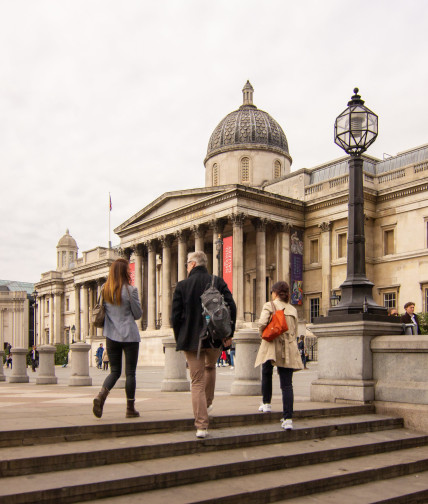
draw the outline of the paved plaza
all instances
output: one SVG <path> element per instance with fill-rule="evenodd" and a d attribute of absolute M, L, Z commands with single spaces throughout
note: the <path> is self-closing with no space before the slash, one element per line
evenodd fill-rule
<path fill-rule="evenodd" d="M 71 371 L 70 367 L 64 368 L 56 365 L 55 372 L 59 383 L 55 385 L 35 385 L 36 374 L 28 367 L 29 383 L 18 383 L 0 382 L 0 430 L 8 430 L 75 425 L 90 425 L 101 421 L 116 422 L 125 422 L 125 389 L 114 388 L 107 399 L 102 420 L 96 419 L 92 413 L 92 401 L 108 372 L 94 368 L 90 368 L 93 386 L 73 387 L 68 386 Z M 192 418 L 190 392 L 161 392 L 161 385 L 163 378 L 163 367 L 138 367 L 137 374 L 136 406 L 144 420 L 160 420 L 184 418 Z M 238 413 L 254 413 L 260 404 L 260 396 L 232 396 L 229 392 L 234 379 L 234 370 L 229 367 L 219 367 L 217 373 L 216 398 L 214 402 L 213 415 L 222 415 Z M 294 376 L 295 409 L 306 409 L 314 406 L 310 402 L 310 383 L 317 378 L 317 363 L 309 363 L 308 369 L 296 372 Z M 272 411 L 281 411 L 281 395 L 279 385 L 279 378 L 274 371 Z M 7 378 L 11 373 L 11 369 L 4 369 L 4 373 Z"/>

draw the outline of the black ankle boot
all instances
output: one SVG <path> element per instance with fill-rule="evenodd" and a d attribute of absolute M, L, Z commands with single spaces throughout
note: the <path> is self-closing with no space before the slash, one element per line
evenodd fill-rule
<path fill-rule="evenodd" d="M 93 401 L 93 413 L 97 418 L 101 418 L 102 416 L 104 403 L 109 393 L 109 390 L 103 387 L 97 396 Z"/>
<path fill-rule="evenodd" d="M 135 418 L 140 416 L 139 412 L 137 410 L 136 411 L 134 406 L 135 404 L 135 400 L 133 399 L 128 399 L 127 401 L 126 418 Z"/>

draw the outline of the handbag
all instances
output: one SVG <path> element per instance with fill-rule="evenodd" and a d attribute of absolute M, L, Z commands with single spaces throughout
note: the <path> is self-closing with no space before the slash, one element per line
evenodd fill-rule
<path fill-rule="evenodd" d="M 270 321 L 263 331 L 262 336 L 263 339 L 269 342 L 273 341 L 279 336 L 288 330 L 288 325 L 286 321 L 284 310 L 276 310 L 275 312 L 275 307 L 272 301 L 271 302 L 273 313 L 272 313 Z"/>
<path fill-rule="evenodd" d="M 97 303 L 94 307 L 92 311 L 92 322 L 94 326 L 98 328 L 103 328 L 104 326 L 105 314 L 105 309 L 103 300 L 102 291 L 101 291 L 97 301 Z"/>

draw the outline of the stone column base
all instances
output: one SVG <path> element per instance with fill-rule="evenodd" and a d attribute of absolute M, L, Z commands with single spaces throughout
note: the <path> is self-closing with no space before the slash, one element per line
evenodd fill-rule
<path fill-rule="evenodd" d="M 91 349 L 91 345 L 79 342 L 71 345 L 70 348 L 72 357 L 71 360 L 71 375 L 68 384 L 70 386 L 92 386 L 92 379 L 89 375 L 89 358 L 88 354 Z"/>
<path fill-rule="evenodd" d="M 8 382 L 13 383 L 29 383 L 29 378 L 27 374 L 26 357 L 28 350 L 24 348 L 12 348 L 12 375 L 8 377 Z"/>
<path fill-rule="evenodd" d="M 254 366 L 258 350 L 260 346 L 261 339 L 257 329 L 242 329 L 237 332 L 234 337 L 235 347 L 235 379 L 231 387 L 231 395 L 261 395 L 261 371 L 260 367 L 255 368 Z"/>
<path fill-rule="evenodd" d="M 2 382 L 6 380 L 6 378 L 4 374 L 3 367 L 3 359 L 5 352 L 2 350 L 0 350 L 0 382 Z"/>
<path fill-rule="evenodd" d="M 54 363 L 56 348 L 54 345 L 44 345 L 38 348 L 39 354 L 39 367 L 36 378 L 36 384 L 39 385 L 53 384 L 57 384 L 58 379 L 55 375 L 55 367 Z"/>
<path fill-rule="evenodd" d="M 164 378 L 161 385 L 161 391 L 168 392 L 181 392 L 190 390 L 190 382 L 187 377 L 185 353 L 176 351 L 176 345 L 175 338 L 172 336 L 163 339 L 162 341 L 165 351 L 165 357 Z"/>
<path fill-rule="evenodd" d="M 371 380 L 357 380 L 319 379 L 311 383 L 311 401 L 320 402 L 330 402 L 354 404 L 363 404 L 371 402 L 374 400 L 374 387 L 376 382 Z"/>
<path fill-rule="evenodd" d="M 402 403 L 382 401 L 375 401 L 374 403 L 377 414 L 399 417 L 404 419 L 404 426 L 405 428 L 421 432 L 428 432 L 428 404 L 418 404 Z"/>

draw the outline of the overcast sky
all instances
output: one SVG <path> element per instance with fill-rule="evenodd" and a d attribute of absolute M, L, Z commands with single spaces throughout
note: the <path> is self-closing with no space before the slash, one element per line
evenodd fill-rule
<path fill-rule="evenodd" d="M 319 165 L 344 154 L 333 142 L 334 118 L 345 108 L 356 85 L 368 107 L 379 115 L 379 137 L 368 153 L 379 158 L 428 143 L 428 77 L 427 50 L 428 2 L 421 0 L 359 0 L 314 0 L 156 0 L 0 0 L 0 279 L 38 282 L 41 273 L 56 268 L 56 244 L 68 227 L 81 252 L 108 243 L 108 192 L 112 197 L 111 228 L 116 227 L 164 192 L 204 186 L 204 159 L 210 135 L 222 118 L 242 104 L 242 88 L 248 78 L 254 87 L 254 103 L 276 119 L 286 133 L 293 162 L 292 170 Z M 112 233 L 113 245 L 120 240 Z"/>

